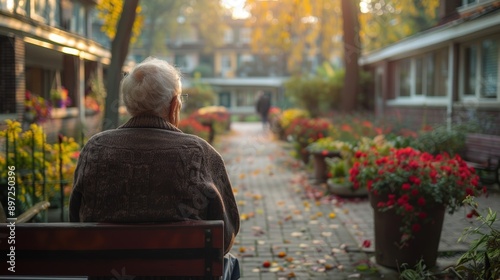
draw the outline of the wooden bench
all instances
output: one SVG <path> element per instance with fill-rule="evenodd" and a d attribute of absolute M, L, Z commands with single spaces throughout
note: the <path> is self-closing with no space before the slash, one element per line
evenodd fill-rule
<path fill-rule="evenodd" d="M 194 277 L 198 279 L 220 279 L 223 274 L 223 221 L 192 221 L 164 224 L 117 224 L 95 223 L 33 223 L 17 224 L 11 229 L 8 222 L 0 225 L 0 244 L 2 260 L 0 267 L 0 275 L 15 276 L 27 275 L 32 276 L 106 276 L 120 279 L 141 279 L 137 276 L 163 276 Z M 15 274 L 7 269 L 14 263 L 9 263 L 10 246 L 15 246 Z M 15 236 L 15 244 L 8 244 L 8 236 Z"/>
<path fill-rule="evenodd" d="M 473 133 L 475 134 L 466 134 L 465 151 L 463 156 L 465 161 L 467 161 L 468 165 L 475 168 L 478 172 L 483 183 L 488 184 L 500 184 L 499 176 L 500 170 L 500 136 Z"/>

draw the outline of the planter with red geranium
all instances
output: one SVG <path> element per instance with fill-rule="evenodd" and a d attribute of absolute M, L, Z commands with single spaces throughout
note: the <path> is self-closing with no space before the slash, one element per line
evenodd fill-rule
<path fill-rule="evenodd" d="M 291 138 L 295 149 L 296 155 L 299 158 L 306 164 L 309 162 L 310 153 L 307 149 L 308 145 L 322 138 L 326 137 L 331 133 L 333 128 L 331 124 L 327 119 L 317 118 L 297 117 L 299 118 L 294 119 L 288 127 L 285 132 L 287 136 Z"/>
<path fill-rule="evenodd" d="M 441 231 L 446 209 L 451 214 L 461 206 L 464 199 L 469 195 L 480 195 L 479 178 L 475 173 L 459 156 L 451 157 L 446 154 L 433 155 L 410 148 L 392 149 L 384 156 L 374 150 L 357 154 L 358 159 L 350 171 L 350 179 L 355 187 L 367 187 L 371 204 L 374 209 L 375 243 L 376 262 L 381 265 L 393 268 L 399 268 L 405 263 L 412 267 L 422 260 L 427 267 L 432 268 L 436 263 Z"/>

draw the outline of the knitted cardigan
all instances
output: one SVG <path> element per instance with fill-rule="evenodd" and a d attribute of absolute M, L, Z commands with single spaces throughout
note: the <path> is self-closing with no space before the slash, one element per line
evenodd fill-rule
<path fill-rule="evenodd" d="M 222 158 L 213 147 L 204 140 L 196 136 L 183 133 L 171 124 L 156 116 L 141 116 L 131 118 L 127 123 L 115 129 L 102 132 L 91 137 L 82 150 L 79 158 L 74 176 L 74 184 L 70 200 L 70 222 L 120 222 L 133 223 L 156 222 L 172 222 L 192 219 L 197 220 L 224 220 L 225 253 L 229 252 L 240 225 L 239 214 L 228 175 Z"/>

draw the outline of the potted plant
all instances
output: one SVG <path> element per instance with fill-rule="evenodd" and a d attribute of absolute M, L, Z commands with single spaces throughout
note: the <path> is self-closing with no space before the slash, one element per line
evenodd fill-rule
<path fill-rule="evenodd" d="M 391 148 L 385 156 L 373 149 L 366 152 L 360 152 L 355 155 L 357 159 L 350 171 L 350 179 L 355 188 L 368 188 L 371 205 L 374 209 L 375 237 L 375 250 L 377 263 L 384 266 L 396 268 L 405 263 L 413 267 L 422 258 L 427 267 L 432 267 L 436 264 L 437 253 L 445 211 L 452 213 L 461 206 L 463 201 L 468 195 L 473 196 L 480 194 L 479 178 L 473 169 L 468 167 L 464 160 L 457 155 L 452 157 L 445 153 L 433 155 L 409 147 L 405 148 Z"/>
<path fill-rule="evenodd" d="M 304 110 L 296 108 L 291 108 L 283 111 L 279 119 L 279 125 L 281 128 L 285 133 L 285 139 L 288 140 L 287 136 L 286 131 L 295 119 L 302 118 L 308 118 L 310 117 L 308 112 Z"/>
<path fill-rule="evenodd" d="M 332 137 L 328 136 L 319 139 L 309 144 L 306 148 L 309 153 L 313 156 L 313 164 L 315 172 L 315 178 L 318 183 L 326 183 L 328 171 L 327 166 L 325 159 L 329 158 L 340 157 L 340 150 L 342 143 L 338 141 L 335 141 Z"/>
<path fill-rule="evenodd" d="M 308 145 L 316 141 L 321 138 L 326 137 L 331 133 L 332 128 L 332 124 L 328 120 L 320 118 L 308 118 L 300 117 L 293 120 L 286 130 L 285 133 L 291 140 L 294 144 L 295 151 L 297 155 L 306 165 L 309 161 L 310 152 L 306 149 Z"/>
<path fill-rule="evenodd" d="M 354 189 L 349 176 L 349 171 L 353 165 L 355 160 L 355 152 L 356 146 L 355 146 L 348 142 L 340 141 L 335 141 L 335 145 L 339 148 L 336 150 L 340 153 L 340 157 L 333 157 L 325 159 L 328 171 L 327 176 L 328 176 L 327 183 L 329 193 L 340 196 L 350 197 L 353 196 L 365 196 L 368 194 L 366 188 L 360 188 Z"/>
<path fill-rule="evenodd" d="M 387 155 L 389 151 L 394 145 L 393 141 L 388 141 L 385 136 L 381 134 L 373 138 L 363 137 L 353 143 L 349 140 L 343 141 L 337 141 L 337 144 L 340 148 L 340 158 L 331 159 L 327 159 L 327 163 L 329 170 L 329 178 L 327 181 L 330 193 L 342 196 L 366 196 L 368 193 L 366 188 L 361 188 L 357 185 L 351 184 L 349 171 L 355 163 L 360 161 L 359 156 L 361 154 L 371 153 L 375 152 L 379 155 Z"/>
<path fill-rule="evenodd" d="M 56 89 L 52 89 L 50 93 L 51 97 L 51 99 L 55 108 L 65 108 L 71 104 L 71 101 L 68 95 L 68 92 L 66 88 L 62 87 L 63 88 Z"/>
<path fill-rule="evenodd" d="M 23 121 L 27 124 L 38 123 L 43 123 L 51 117 L 51 112 L 52 108 L 50 105 L 50 103 L 40 96 L 32 93 L 30 91 L 26 91 L 25 96 L 25 101 L 24 103 L 25 109 L 23 117 Z M 25 126 L 24 128 L 26 129 L 29 127 Z"/>

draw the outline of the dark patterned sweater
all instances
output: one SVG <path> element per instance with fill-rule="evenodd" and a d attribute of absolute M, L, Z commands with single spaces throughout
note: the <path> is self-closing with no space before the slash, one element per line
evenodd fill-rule
<path fill-rule="evenodd" d="M 196 136 L 183 133 L 171 124 L 158 117 L 152 116 L 139 116 L 131 119 L 119 128 L 102 132 L 93 136 L 81 151 L 74 177 L 74 185 L 70 200 L 70 222 L 114 222 L 127 223 L 172 222 L 190 219 L 201 220 L 223 220 L 225 233 L 225 254 L 229 251 L 235 236 L 239 230 L 239 214 L 226 169 L 222 158 L 213 147 L 204 140 Z"/>

